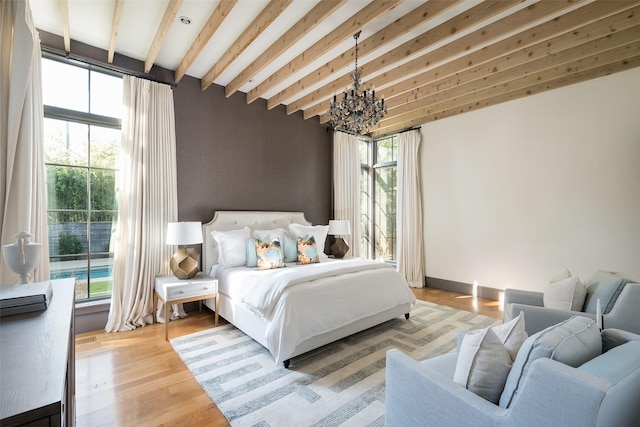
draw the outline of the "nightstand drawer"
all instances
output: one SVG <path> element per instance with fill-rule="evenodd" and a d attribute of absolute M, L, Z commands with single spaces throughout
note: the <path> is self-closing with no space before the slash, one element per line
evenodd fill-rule
<path fill-rule="evenodd" d="M 167 300 L 173 300 L 187 298 L 202 295 L 214 293 L 217 291 L 215 283 L 193 283 L 184 285 L 174 286 L 169 285 L 166 289 L 167 293 Z"/>

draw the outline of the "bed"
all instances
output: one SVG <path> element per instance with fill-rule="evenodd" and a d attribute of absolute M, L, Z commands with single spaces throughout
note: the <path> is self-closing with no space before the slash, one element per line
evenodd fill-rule
<path fill-rule="evenodd" d="M 389 264 L 356 258 L 338 260 L 325 258 L 321 263 L 300 266 L 295 263 L 287 263 L 285 268 L 262 270 L 241 266 L 228 267 L 218 263 L 219 255 L 218 244 L 211 232 L 227 232 L 249 227 L 252 237 L 255 230 L 289 230 L 290 224 L 311 225 L 300 212 L 217 211 L 210 222 L 203 225 L 203 271 L 218 279 L 219 315 L 269 350 L 276 362 L 288 367 L 291 358 L 399 316 L 408 317 L 415 298 L 404 279 Z M 210 309 L 215 310 L 214 299 L 204 302 Z"/>

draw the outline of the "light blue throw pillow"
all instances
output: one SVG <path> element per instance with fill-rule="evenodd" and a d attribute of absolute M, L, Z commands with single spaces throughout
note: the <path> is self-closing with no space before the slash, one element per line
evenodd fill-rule
<path fill-rule="evenodd" d="M 284 250 L 285 262 L 297 262 L 297 244 L 296 240 L 292 238 L 285 234 L 284 239 Z"/>
<path fill-rule="evenodd" d="M 581 316 L 573 316 L 565 321 L 545 329 L 531 336 L 522 344 L 508 376 L 498 406 L 508 408 L 522 386 L 530 367 L 537 359 L 546 357 L 573 367 L 577 367 L 598 356 L 602 353 L 602 342 L 599 329 L 595 321 L 587 317 Z"/>
<path fill-rule="evenodd" d="M 254 268 L 257 267 L 257 254 L 254 239 L 249 237 L 246 242 L 246 267 Z"/>
<path fill-rule="evenodd" d="M 597 308 L 597 300 L 600 299 L 602 314 L 606 314 L 610 312 L 623 288 L 630 280 L 613 273 L 598 270 L 589 276 L 584 282 L 587 293 L 583 309 L 584 312 L 589 313 L 596 314 Z"/>

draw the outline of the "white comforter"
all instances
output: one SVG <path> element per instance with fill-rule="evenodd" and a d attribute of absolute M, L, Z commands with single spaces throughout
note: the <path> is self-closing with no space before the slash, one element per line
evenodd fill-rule
<path fill-rule="evenodd" d="M 416 302 L 404 279 L 390 265 L 380 262 L 358 259 L 332 261 L 304 266 L 288 264 L 286 268 L 262 271 L 242 267 L 221 269 L 215 274 L 219 281 L 219 291 L 243 305 L 256 314 L 257 318 L 266 323 L 266 344 L 278 364 L 292 352 L 298 344 L 317 335 L 332 331 L 361 319 L 404 304 Z"/>

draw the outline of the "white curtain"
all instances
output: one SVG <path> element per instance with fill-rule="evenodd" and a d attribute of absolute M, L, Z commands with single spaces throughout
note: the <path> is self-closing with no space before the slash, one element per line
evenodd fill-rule
<path fill-rule="evenodd" d="M 398 167 L 397 210 L 398 246 L 398 272 L 405 277 L 411 287 L 424 287 L 422 210 L 421 206 L 419 166 L 418 152 L 421 136 L 420 131 L 413 130 L 398 134 L 398 156 L 397 163 Z"/>
<path fill-rule="evenodd" d="M 109 332 L 129 330 L 152 322 L 153 296 L 156 275 L 170 275 L 169 262 L 172 247 L 165 244 L 167 223 L 177 220 L 177 187 L 175 140 L 175 122 L 172 90 L 169 86 L 125 75 L 123 82 L 123 102 L 125 109 L 122 125 L 122 141 L 120 171 L 117 182 L 118 216 L 114 238 L 114 262 L 112 298 L 108 321 L 105 330 Z"/>
<path fill-rule="evenodd" d="M 350 247 L 348 255 L 357 257 L 361 256 L 360 199 L 360 172 L 361 168 L 359 154 L 359 142 L 356 136 L 336 131 L 333 138 L 333 164 L 334 198 L 334 219 L 350 220 L 351 236 L 341 236 Z"/>
<path fill-rule="evenodd" d="M 16 242 L 12 236 L 24 230 L 34 235 L 32 242 L 42 243 L 40 262 L 30 278 L 35 281 L 49 280 L 49 262 L 43 136 L 43 111 L 41 69 L 41 54 L 39 36 L 34 26 L 28 1 L 4 1 L 0 2 L 0 96 L 1 106 L 0 131 L 0 244 L 4 245 Z M 0 284 L 18 283 L 18 278 L 1 259 L 0 268 Z"/>

